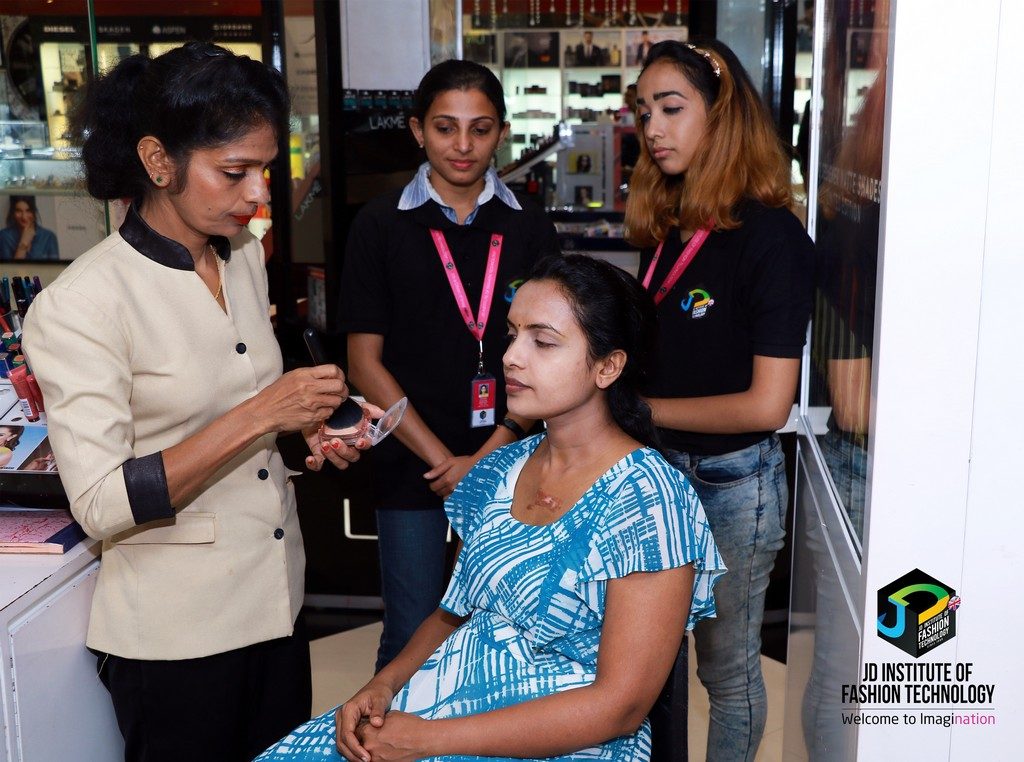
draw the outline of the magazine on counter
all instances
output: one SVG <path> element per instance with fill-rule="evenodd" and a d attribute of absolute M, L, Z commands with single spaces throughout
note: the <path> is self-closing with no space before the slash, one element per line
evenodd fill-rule
<path fill-rule="evenodd" d="M 0 507 L 13 507 L 25 509 L 68 509 L 69 502 L 59 478 L 58 468 L 48 435 L 46 414 L 41 405 L 27 411 L 24 401 L 20 400 L 7 379 L 0 379 Z"/>
<path fill-rule="evenodd" d="M 57 472 L 57 467 L 48 438 L 44 412 L 40 415 L 39 420 L 30 422 L 26 418 L 21 405 L 11 386 L 6 383 L 0 384 L 0 479 L 4 471 L 43 472 Z"/>
<path fill-rule="evenodd" d="M 76 545 L 86 536 L 68 510 L 17 509 L 0 507 L 0 553 L 29 553 L 62 554 Z"/>

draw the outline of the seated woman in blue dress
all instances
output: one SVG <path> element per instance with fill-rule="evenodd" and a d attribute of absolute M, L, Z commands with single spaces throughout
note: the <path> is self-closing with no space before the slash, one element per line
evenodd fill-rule
<path fill-rule="evenodd" d="M 653 304 L 633 278 L 609 264 L 581 256 L 545 258 L 516 293 L 508 316 L 509 346 L 503 359 L 510 412 L 546 422 L 546 432 L 495 450 L 470 471 L 446 502 L 446 511 L 463 544 L 441 607 L 423 623 L 405 649 L 345 704 L 296 729 L 258 759 L 262 761 L 343 759 L 354 761 L 544 759 L 573 760 L 649 760 L 650 730 L 646 717 L 671 669 L 686 628 L 714 613 L 712 583 L 725 570 L 698 499 L 686 479 L 660 456 L 650 412 L 637 393 L 654 331 Z"/>

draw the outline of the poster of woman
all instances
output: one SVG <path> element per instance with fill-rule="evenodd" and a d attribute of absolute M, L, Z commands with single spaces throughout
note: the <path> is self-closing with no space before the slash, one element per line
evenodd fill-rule
<path fill-rule="evenodd" d="M 24 465 L 39 457 L 45 457 L 46 453 L 39 449 L 47 437 L 47 430 L 45 426 L 40 426 L 0 423 L 0 470 L 24 470 Z M 41 470 L 56 470 L 55 468 Z M 46 450 L 50 448 L 46 443 Z"/>
<path fill-rule="evenodd" d="M 44 227 L 35 197 L 30 195 L 13 195 L 8 197 L 8 206 L 5 219 L 5 226 L 0 232 L 0 260 L 59 260 L 58 240 L 53 231 Z"/>
<path fill-rule="evenodd" d="M 594 164 L 592 154 L 584 152 L 571 153 L 569 159 L 570 174 L 590 174 L 594 172 Z"/>

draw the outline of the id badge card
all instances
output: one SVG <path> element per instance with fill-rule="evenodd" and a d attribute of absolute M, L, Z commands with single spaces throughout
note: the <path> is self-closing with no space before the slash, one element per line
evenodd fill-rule
<path fill-rule="evenodd" d="M 495 425 L 496 385 L 495 377 L 486 373 L 478 373 L 471 382 L 471 406 L 470 427 L 475 428 L 491 426 Z"/>

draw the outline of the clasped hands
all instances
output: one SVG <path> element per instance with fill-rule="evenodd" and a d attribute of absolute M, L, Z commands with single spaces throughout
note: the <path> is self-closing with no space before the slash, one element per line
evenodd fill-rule
<path fill-rule="evenodd" d="M 414 715 L 398 711 L 388 711 L 393 694 L 388 687 L 371 682 L 336 711 L 336 743 L 339 753 L 349 762 L 413 762 L 428 755 L 423 742 L 427 721 Z"/>

